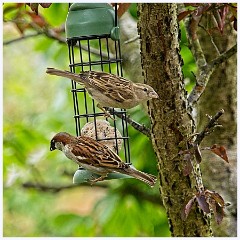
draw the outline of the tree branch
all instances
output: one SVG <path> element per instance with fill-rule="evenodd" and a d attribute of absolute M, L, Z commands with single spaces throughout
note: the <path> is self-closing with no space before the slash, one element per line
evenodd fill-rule
<path fill-rule="evenodd" d="M 31 26 L 36 32 L 36 33 L 24 36 L 4 42 L 3 45 L 7 45 L 18 41 L 23 40 L 28 38 L 37 36 L 42 35 L 44 35 L 49 38 L 55 40 L 57 40 L 59 43 L 66 44 L 66 39 L 60 35 L 59 34 L 60 31 L 58 30 L 57 32 L 53 29 L 45 27 L 46 28 L 41 28 L 34 23 L 32 22 L 28 24 L 32 25 Z M 89 51 L 93 54 L 100 56 L 100 54 L 99 50 L 91 47 L 92 48 L 88 49 L 88 46 L 81 45 L 81 49 L 88 52 Z M 108 54 L 103 52 L 101 52 L 101 57 L 102 55 L 103 59 L 114 58 L 114 57 L 111 53 L 108 57 Z M 75 47 L 79 47 L 77 43 Z M 15 22 L 17 21 L 13 21 L 11 22 Z M 6 20 L 3 21 L 7 22 Z"/>
<path fill-rule="evenodd" d="M 215 49 L 218 55 L 220 55 L 220 52 L 214 41 L 212 36 L 207 29 L 203 26 L 199 24 L 199 28 L 200 26 L 208 35 L 211 41 L 211 42 Z"/>
<path fill-rule="evenodd" d="M 124 40 L 124 44 L 128 44 L 136 41 L 140 39 L 139 35 L 135 36 L 134 37 L 129 39 L 125 41 Z"/>
<path fill-rule="evenodd" d="M 18 38 L 3 42 L 3 45 L 8 45 L 15 42 L 23 40 L 29 38 L 41 35 L 43 34 L 39 32 L 36 33 L 27 35 L 24 35 Z"/>
<path fill-rule="evenodd" d="M 52 39 L 56 40 L 60 43 L 62 43 L 66 44 L 66 39 L 63 37 L 59 36 L 59 34 L 55 34 L 57 33 L 53 30 L 51 29 L 44 29 L 42 33 L 46 35 L 48 37 Z M 87 52 L 90 51 L 91 53 L 96 55 L 99 56 L 100 54 L 99 50 L 91 47 L 90 49 L 86 46 L 82 45 L 84 46 L 81 46 L 81 49 L 87 51 Z M 101 54 L 103 58 L 108 59 L 110 57 L 110 58 L 114 58 L 113 57 L 110 53 L 110 56 L 106 53 L 102 52 Z M 79 47 L 78 44 L 78 43 L 74 46 Z M 36 31 L 40 31 L 38 30 L 36 29 Z"/>
<path fill-rule="evenodd" d="M 225 52 L 215 59 L 211 61 L 209 65 L 213 67 L 214 68 L 218 67 L 219 65 L 227 60 L 233 55 L 236 53 L 237 53 L 237 44 L 234 45 L 234 46 Z"/>
<path fill-rule="evenodd" d="M 124 185 L 122 186 L 117 188 L 112 190 L 112 191 L 120 193 L 123 196 L 129 195 L 133 195 L 133 194 L 142 200 L 148 201 L 154 204 L 161 205 L 162 205 L 161 199 L 158 194 L 150 194 L 141 190 L 140 188 L 135 185 Z M 57 193 L 66 189 L 71 189 L 79 187 L 79 185 L 71 184 L 63 186 L 58 186 L 43 184 L 30 182 L 26 182 L 22 184 L 22 187 L 26 189 L 34 189 L 38 191 L 54 193 Z M 94 185 L 94 187 L 103 188 L 108 188 L 107 184 L 100 183 L 102 184 L 98 184 Z M 89 183 L 82 183 L 81 186 L 88 186 L 89 188 Z"/>
<path fill-rule="evenodd" d="M 209 134 L 210 129 L 214 128 L 217 124 L 218 123 L 216 123 L 219 118 L 224 114 L 224 110 L 222 108 L 220 111 L 216 113 L 214 117 L 210 117 L 210 121 L 209 122 L 202 131 L 202 132 L 198 133 L 196 138 L 194 142 L 195 144 L 199 145 L 204 138 L 205 136 Z"/>
<path fill-rule="evenodd" d="M 191 50 L 195 59 L 197 65 L 199 69 L 200 69 L 207 65 L 207 64 L 202 48 L 197 35 L 197 29 L 200 19 L 199 15 L 198 17 L 192 18 L 188 17 L 185 21 L 186 33 L 187 33 L 191 48 Z"/>
<path fill-rule="evenodd" d="M 204 91 L 211 76 L 213 72 L 220 64 L 224 62 L 237 52 L 237 44 L 222 54 L 218 57 L 213 60 L 208 64 L 207 65 L 200 68 L 199 71 L 200 73 L 195 86 L 191 92 L 188 97 L 188 102 L 189 106 L 192 106 L 197 103 L 197 102 L 201 96 Z"/>
<path fill-rule="evenodd" d="M 71 184 L 63 186 L 58 186 L 42 184 L 38 183 L 26 182 L 22 184 L 22 187 L 28 189 L 35 189 L 44 192 L 58 193 L 59 192 L 66 189 L 70 189 L 79 187 L 79 185 L 73 184 Z M 101 183 L 101 185 L 95 185 L 95 187 L 106 188 L 108 186 Z M 90 185 L 86 183 L 82 183 L 81 186 L 88 186 Z"/>
<path fill-rule="evenodd" d="M 119 118 L 124 120 L 134 128 L 138 131 L 142 133 L 148 137 L 148 138 L 152 138 L 151 137 L 150 129 L 148 128 L 144 125 L 142 125 L 130 118 L 130 115 L 128 116 L 121 114 L 115 111 L 114 110 L 114 115 L 115 115 Z M 112 108 L 108 108 L 109 111 L 113 114 Z"/>
<path fill-rule="evenodd" d="M 192 90 L 188 97 L 188 106 L 191 107 L 196 104 L 199 99 L 204 91 L 211 76 L 216 67 L 230 58 L 233 54 L 237 52 L 237 45 L 234 46 L 230 49 L 223 53 L 215 59 L 208 63 L 207 62 L 203 51 L 197 35 L 197 28 L 199 24 L 200 18 L 200 16 L 195 16 L 193 17 L 188 17 L 185 22 L 185 24 L 191 48 L 192 51 L 198 67 L 198 72 L 196 80 L 196 84 Z M 213 43 L 215 48 L 216 48 L 215 44 Z M 211 40 L 213 39 L 210 36 Z"/>

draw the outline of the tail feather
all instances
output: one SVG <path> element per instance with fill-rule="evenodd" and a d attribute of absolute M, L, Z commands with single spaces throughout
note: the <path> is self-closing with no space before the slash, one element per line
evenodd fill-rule
<path fill-rule="evenodd" d="M 84 84 L 86 82 L 84 77 L 83 79 L 80 74 L 73 73 L 68 71 L 64 71 L 53 68 L 47 68 L 46 72 L 47 74 L 59 76 L 69 78 L 81 84 Z"/>
<path fill-rule="evenodd" d="M 122 169 L 124 171 L 120 172 L 131 176 L 141 181 L 146 183 L 147 184 L 152 187 L 154 186 L 157 180 L 157 179 L 154 175 L 142 172 L 136 169 L 131 166 L 130 168 Z"/>

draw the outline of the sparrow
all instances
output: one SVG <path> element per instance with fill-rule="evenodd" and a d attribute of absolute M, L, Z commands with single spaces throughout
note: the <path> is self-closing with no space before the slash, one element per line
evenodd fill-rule
<path fill-rule="evenodd" d="M 104 180 L 109 173 L 119 173 L 128 175 L 133 177 L 139 180 L 144 182 L 150 186 L 153 187 L 156 182 L 157 178 L 153 175 L 142 172 L 136 169 L 130 165 L 123 162 L 120 157 L 109 148 L 101 143 L 89 137 L 83 136 L 76 137 L 69 134 L 65 132 L 60 132 L 55 135 L 52 139 L 50 143 L 50 151 L 57 149 L 63 152 L 67 158 L 69 158 L 80 166 L 96 174 L 101 175 L 98 178 L 91 180 L 92 183 Z"/>
<path fill-rule="evenodd" d="M 103 72 L 93 71 L 84 71 L 78 74 L 67 71 L 64 71 L 53 68 L 47 68 L 46 73 L 51 75 L 55 75 L 68 78 L 84 86 L 92 98 L 98 102 L 97 106 L 105 112 L 104 107 L 120 108 L 125 109 L 130 109 L 150 99 L 159 97 L 152 87 L 148 85 L 140 83 L 135 83 L 124 78 L 113 74 Z"/>

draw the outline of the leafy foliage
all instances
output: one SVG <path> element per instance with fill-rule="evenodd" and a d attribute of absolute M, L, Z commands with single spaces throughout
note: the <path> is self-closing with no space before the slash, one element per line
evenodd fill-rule
<path fill-rule="evenodd" d="M 211 121 L 207 124 L 202 132 L 197 134 L 195 141 L 193 141 L 190 138 L 188 144 L 190 146 L 188 150 L 182 150 L 178 153 L 183 155 L 183 160 L 184 160 L 182 173 L 183 172 L 184 176 L 188 176 L 192 173 L 192 171 L 197 183 L 198 192 L 185 204 L 182 210 L 181 216 L 183 220 L 186 220 L 195 202 L 197 202 L 199 206 L 205 213 L 209 214 L 211 209 L 214 214 L 216 222 L 219 224 L 221 223 L 224 216 L 224 209 L 226 205 L 223 199 L 220 194 L 216 193 L 215 191 L 211 191 L 207 189 L 203 190 L 204 186 L 199 183 L 198 178 L 194 169 L 194 160 L 198 164 L 200 164 L 202 160 L 201 152 L 199 146 L 199 145 L 203 139 L 203 137 L 213 131 L 216 126 L 219 126 L 217 122 L 218 118 L 225 112 L 221 109 L 214 117 L 208 116 L 209 120 Z M 227 154 L 224 146 L 218 146 L 215 144 L 210 147 L 206 147 L 201 150 L 209 150 L 219 156 L 225 161 L 229 163 Z"/>
<path fill-rule="evenodd" d="M 207 29 L 209 33 L 214 30 L 216 29 L 222 33 L 223 33 L 226 22 L 228 18 L 231 22 L 233 22 L 234 29 L 237 30 L 237 4 L 235 3 L 185 3 L 186 9 L 179 13 L 178 18 L 179 21 L 183 19 L 187 16 L 191 14 L 196 21 L 198 22 L 200 18 L 204 15 L 208 15 L 209 17 L 209 23 L 208 29 Z M 227 18 L 227 17 L 228 14 L 232 15 L 231 16 Z"/>
<path fill-rule="evenodd" d="M 210 208 L 213 212 L 215 217 L 216 222 L 219 224 L 221 223 L 224 216 L 224 213 L 225 203 L 222 197 L 217 193 L 206 189 L 205 191 L 196 193 L 187 203 L 183 208 L 181 216 L 183 220 L 186 220 L 194 204 L 194 202 L 197 202 L 202 211 L 208 214 L 209 212 L 210 214 Z"/>

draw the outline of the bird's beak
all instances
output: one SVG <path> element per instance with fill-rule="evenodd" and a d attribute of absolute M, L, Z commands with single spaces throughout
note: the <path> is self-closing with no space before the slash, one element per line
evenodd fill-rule
<path fill-rule="evenodd" d="M 154 91 L 151 91 L 150 93 L 150 97 L 153 98 L 159 98 L 158 94 Z"/>
<path fill-rule="evenodd" d="M 50 147 L 50 151 L 52 151 L 56 149 L 55 145 L 52 141 Z"/>

